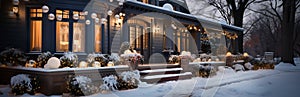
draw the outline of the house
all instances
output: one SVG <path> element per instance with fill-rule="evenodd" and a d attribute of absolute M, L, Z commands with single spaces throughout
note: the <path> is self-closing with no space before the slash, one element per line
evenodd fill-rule
<path fill-rule="evenodd" d="M 49 51 L 57 55 L 61 55 L 68 51 L 75 52 L 80 56 L 85 56 L 90 53 L 103 53 L 107 54 L 114 53 L 118 53 L 122 42 L 128 41 L 131 46 L 145 57 L 147 63 L 151 60 L 161 60 L 159 56 L 166 50 L 173 51 L 172 54 L 177 54 L 182 51 L 190 51 L 195 54 L 210 52 L 215 51 L 219 48 L 226 52 L 228 51 L 235 52 L 244 52 L 237 49 L 240 46 L 237 38 L 243 34 L 243 29 L 238 27 L 233 26 L 198 17 L 191 15 L 187 8 L 185 0 L 97 0 L 1 0 L 0 3 L 0 28 L 1 32 L 0 41 L 0 50 L 7 48 L 19 48 L 24 51 L 29 55 L 36 56 L 43 52 Z M 212 38 L 222 39 L 223 43 L 218 44 L 210 43 Z M 150 57 L 153 55 L 159 55 L 157 56 Z"/>

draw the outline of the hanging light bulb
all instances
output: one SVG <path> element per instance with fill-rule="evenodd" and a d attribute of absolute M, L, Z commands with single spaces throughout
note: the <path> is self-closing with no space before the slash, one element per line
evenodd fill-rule
<path fill-rule="evenodd" d="M 49 7 L 45 5 L 43 6 L 42 7 L 42 12 L 44 13 L 48 13 L 49 9 Z"/>
<path fill-rule="evenodd" d="M 115 15 L 115 18 L 118 19 L 121 17 L 119 15 Z"/>
<path fill-rule="evenodd" d="M 113 13 L 112 10 L 110 10 L 107 12 L 110 17 Z"/>
<path fill-rule="evenodd" d="M 84 15 L 88 15 L 88 11 L 86 11 L 85 10 Z"/>
<path fill-rule="evenodd" d="M 108 0 L 111 2 L 113 2 L 113 0 Z"/>
<path fill-rule="evenodd" d="M 62 19 L 62 15 L 59 15 L 56 17 L 58 21 L 61 21 Z"/>
<path fill-rule="evenodd" d="M 19 5 L 19 0 L 13 0 L 13 5 Z"/>
<path fill-rule="evenodd" d="M 51 12 L 48 16 L 49 21 L 50 20 L 54 20 L 55 19 L 55 15 L 52 13 Z"/>
<path fill-rule="evenodd" d="M 101 21 L 102 24 L 104 24 L 108 21 L 107 20 L 106 18 L 102 18 Z"/>
<path fill-rule="evenodd" d="M 95 23 L 99 23 L 100 19 L 99 21 L 99 18 L 95 18 Z"/>
<path fill-rule="evenodd" d="M 85 23 L 88 25 L 90 25 L 91 21 L 90 20 L 86 20 Z"/>
<path fill-rule="evenodd" d="M 78 14 L 74 14 L 73 17 L 74 20 L 78 20 L 79 19 L 79 15 Z"/>
<path fill-rule="evenodd" d="M 97 14 L 96 13 L 92 13 L 91 16 L 92 20 L 93 19 L 97 18 Z"/>

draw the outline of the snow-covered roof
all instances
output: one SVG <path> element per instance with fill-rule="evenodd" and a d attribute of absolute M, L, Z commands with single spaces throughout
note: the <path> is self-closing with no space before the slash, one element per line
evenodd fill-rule
<path fill-rule="evenodd" d="M 177 11 L 165 9 L 165 8 L 149 4 L 141 3 L 143 2 L 133 1 L 126 1 L 125 3 L 129 4 L 132 3 L 133 5 L 137 5 L 150 8 L 155 10 L 159 10 L 169 12 L 171 14 L 180 15 L 188 18 L 195 19 L 202 23 L 206 23 L 212 25 L 220 25 L 224 28 L 225 27 L 227 29 L 234 30 L 243 31 L 243 28 L 238 27 L 224 23 L 218 22 L 220 21 L 213 20 L 203 17 L 196 16 L 191 14 L 184 13 Z"/>

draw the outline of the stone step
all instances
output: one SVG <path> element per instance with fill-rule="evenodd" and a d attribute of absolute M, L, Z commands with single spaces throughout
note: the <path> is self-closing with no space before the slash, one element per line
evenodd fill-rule
<path fill-rule="evenodd" d="M 177 80 L 191 79 L 192 77 L 192 73 L 190 72 L 184 72 L 186 73 L 172 74 L 166 74 L 158 75 L 146 76 L 142 78 L 141 77 L 141 81 L 143 81 L 149 83 L 159 83 L 168 81 Z"/>

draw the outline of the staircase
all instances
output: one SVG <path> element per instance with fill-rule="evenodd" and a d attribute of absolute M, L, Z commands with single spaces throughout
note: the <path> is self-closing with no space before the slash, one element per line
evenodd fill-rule
<path fill-rule="evenodd" d="M 160 83 L 168 81 L 176 80 L 180 80 L 189 79 L 192 77 L 192 73 L 190 72 L 183 72 L 183 69 L 179 66 L 181 65 L 175 64 L 153 64 L 149 65 L 140 65 L 138 68 L 140 72 L 141 77 L 141 81 L 149 83 Z"/>

